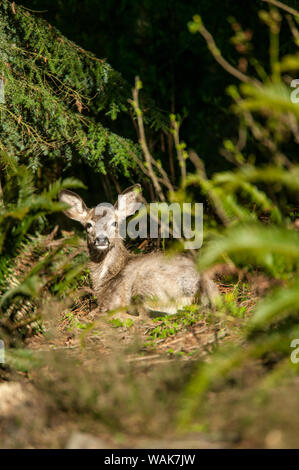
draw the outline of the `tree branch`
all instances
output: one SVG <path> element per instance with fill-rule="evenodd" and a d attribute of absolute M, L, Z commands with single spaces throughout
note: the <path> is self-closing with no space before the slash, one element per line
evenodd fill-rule
<path fill-rule="evenodd" d="M 139 77 L 135 77 L 135 86 L 132 91 L 133 96 L 133 100 L 129 100 L 135 111 L 137 117 L 137 121 L 139 133 L 139 142 L 142 148 L 145 158 L 147 166 L 146 170 L 148 175 L 152 181 L 155 189 L 161 201 L 165 202 L 165 197 L 158 178 L 155 173 L 153 169 L 153 163 L 161 172 L 161 170 L 158 164 L 153 158 L 149 150 L 146 139 L 143 120 L 142 113 L 139 104 L 139 91 L 141 87 Z M 165 172 L 163 177 L 167 176 Z"/>
<path fill-rule="evenodd" d="M 281 2 L 277 0 L 263 0 L 261 1 L 266 2 L 275 6 L 276 6 L 281 9 L 295 16 L 299 16 L 299 11 L 296 10 L 291 7 L 288 6 Z"/>
<path fill-rule="evenodd" d="M 197 19 L 195 15 L 194 20 L 195 25 L 196 23 L 197 30 L 204 38 L 210 51 L 215 59 L 222 67 L 222 68 L 242 82 L 251 83 L 257 86 L 261 86 L 261 82 L 254 78 L 252 78 L 241 72 L 224 59 L 220 51 L 217 46 L 213 37 L 209 31 L 207 30 L 202 22 L 200 17 Z"/>

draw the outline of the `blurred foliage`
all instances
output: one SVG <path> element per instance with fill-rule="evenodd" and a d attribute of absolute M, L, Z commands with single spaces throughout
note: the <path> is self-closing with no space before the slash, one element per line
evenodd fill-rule
<path fill-rule="evenodd" d="M 77 287 L 78 276 L 82 273 L 87 258 L 85 252 L 78 247 L 80 241 L 79 237 L 67 235 L 58 240 L 54 240 L 58 227 L 54 228 L 50 234 L 42 235 L 48 228 L 46 217 L 62 210 L 66 205 L 56 201 L 60 189 L 73 188 L 82 188 L 83 184 L 74 178 L 59 180 L 38 194 L 35 189 L 31 170 L 23 165 L 19 165 L 17 159 L 3 152 L 0 162 L 1 168 L 4 173 L 3 185 L 0 197 L 0 305 L 0 328 L 2 337 L 13 337 L 19 333 L 24 335 L 32 323 L 40 317 L 37 313 L 37 307 L 42 305 L 46 298 L 53 295 L 57 298 L 65 296 L 72 288 Z"/>
<path fill-rule="evenodd" d="M 281 286 L 277 287 L 258 303 L 250 319 L 246 321 L 241 331 L 243 335 L 242 346 L 231 343 L 221 347 L 210 357 L 209 362 L 201 364 L 188 385 L 182 400 L 182 407 L 179 414 L 179 425 L 185 426 L 194 420 L 195 413 L 201 406 L 207 392 L 228 379 L 236 368 L 242 367 L 250 360 L 261 360 L 265 362 L 271 358 L 275 366 L 267 375 L 267 383 L 275 382 L 274 377 L 291 376 L 299 370 L 298 365 L 291 362 L 291 342 L 299 336 L 299 287 L 298 283 L 299 261 L 298 205 L 299 183 L 298 175 L 299 167 L 290 157 L 287 144 L 298 143 L 298 105 L 291 100 L 288 75 L 281 72 L 299 69 L 298 54 L 279 57 L 279 34 L 283 17 L 276 8 L 270 7 L 268 11 L 261 11 L 260 16 L 269 28 L 270 42 L 270 56 L 269 75 L 263 73 L 263 78 L 255 76 L 239 76 L 243 84 L 229 88 L 229 92 L 235 103 L 234 110 L 240 120 L 240 129 L 245 135 L 244 141 L 228 142 L 225 149 L 226 154 L 237 167 L 235 171 L 217 173 L 209 180 L 204 180 L 199 172 L 186 178 L 186 185 L 198 183 L 212 200 L 216 197 L 220 205 L 214 209 L 225 216 L 225 228 L 214 230 L 209 241 L 200 253 L 199 264 L 200 269 L 207 269 L 220 261 L 231 262 L 250 269 L 266 270 L 273 276 L 281 280 Z M 218 61 L 220 56 L 201 18 L 197 14 L 189 25 L 190 31 L 203 35 L 211 52 Z M 251 137 L 267 148 L 269 162 L 258 165 L 252 154 L 248 153 L 247 136 Z M 288 17 L 294 39 L 299 35 L 294 21 Z M 223 68 L 237 75 L 238 71 L 230 70 L 228 64 L 223 61 Z"/>

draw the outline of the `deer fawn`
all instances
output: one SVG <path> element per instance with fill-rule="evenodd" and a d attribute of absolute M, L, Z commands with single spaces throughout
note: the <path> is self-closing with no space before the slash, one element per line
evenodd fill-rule
<path fill-rule="evenodd" d="M 81 197 L 75 193 L 68 190 L 62 190 L 59 197 L 61 202 L 67 203 L 70 207 L 64 212 L 68 217 L 81 223 L 85 228 L 87 235 L 87 242 L 91 260 L 89 266 L 93 286 L 98 302 L 99 311 L 105 312 L 123 307 L 129 308 L 137 299 L 141 301 L 146 310 L 174 314 L 180 308 L 199 300 L 201 304 L 206 304 L 214 299 L 218 292 L 216 286 L 206 273 L 201 275 L 197 272 L 194 261 L 183 255 L 169 257 L 160 252 L 135 255 L 128 252 L 119 233 L 120 224 L 129 216 L 134 214 L 140 200 L 141 185 L 135 185 L 123 191 L 114 207 L 110 206 L 100 205 L 92 209 L 88 209 Z"/>

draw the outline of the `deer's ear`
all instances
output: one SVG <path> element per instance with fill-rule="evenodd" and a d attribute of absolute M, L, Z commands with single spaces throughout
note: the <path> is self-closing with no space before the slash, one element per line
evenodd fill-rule
<path fill-rule="evenodd" d="M 84 224 L 88 213 L 88 209 L 81 197 L 77 194 L 71 191 L 67 190 L 62 190 L 59 194 L 59 200 L 64 203 L 68 204 L 70 206 L 68 209 L 64 210 L 64 214 L 70 218 L 74 220 L 78 221 Z"/>
<path fill-rule="evenodd" d="M 115 209 L 117 213 L 119 219 L 122 220 L 129 216 L 134 214 L 138 210 L 139 210 L 142 204 L 142 200 L 141 195 L 142 189 L 140 183 L 130 187 L 126 189 L 123 193 L 118 196 L 118 200 L 115 205 Z"/>

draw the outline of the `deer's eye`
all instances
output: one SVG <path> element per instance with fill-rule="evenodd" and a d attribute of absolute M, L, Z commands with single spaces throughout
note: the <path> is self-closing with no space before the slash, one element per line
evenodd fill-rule
<path fill-rule="evenodd" d="M 91 223 L 87 223 L 85 229 L 86 227 L 87 232 L 88 231 L 91 229 L 92 225 Z"/>
<path fill-rule="evenodd" d="M 116 227 L 117 226 L 117 222 L 115 221 L 111 223 L 112 228 L 113 227 Z"/>

